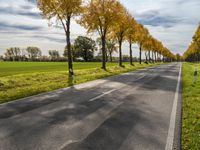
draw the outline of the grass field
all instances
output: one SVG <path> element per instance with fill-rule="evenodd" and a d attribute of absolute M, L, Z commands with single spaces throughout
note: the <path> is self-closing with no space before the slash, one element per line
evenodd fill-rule
<path fill-rule="evenodd" d="M 66 71 L 68 67 L 67 64 L 68 63 L 62 62 L 0 62 L 0 77 L 12 75 L 20 74 L 44 72 L 62 71 Z M 83 62 L 77 62 L 75 63 L 74 64 L 74 68 L 75 70 L 88 69 L 94 68 L 101 67 L 101 63 L 95 62 L 81 63 Z M 117 65 L 115 64 L 117 63 L 108 63 L 107 65 L 108 67 Z"/>
<path fill-rule="evenodd" d="M 0 62 L 0 103 L 2 103 L 29 96 L 61 88 L 66 87 L 70 85 L 68 78 L 67 63 L 59 62 Z M 142 68 L 154 65 L 156 64 L 148 64 L 150 65 L 144 64 L 140 65 L 136 62 L 134 67 L 125 62 L 125 68 L 118 67 L 118 63 L 108 63 L 107 71 L 100 69 L 102 63 L 91 63 L 74 63 L 74 66 L 76 78 L 76 84 L 77 84 L 97 79 L 109 76 Z"/>
<path fill-rule="evenodd" d="M 200 150 L 200 64 L 197 64 L 183 63 L 183 73 L 182 77 L 183 81 L 183 108 L 182 127 L 182 149 L 185 150 Z M 198 75 L 197 82 L 195 85 L 193 82 L 193 73 L 195 69 L 196 67 L 198 70 Z"/>

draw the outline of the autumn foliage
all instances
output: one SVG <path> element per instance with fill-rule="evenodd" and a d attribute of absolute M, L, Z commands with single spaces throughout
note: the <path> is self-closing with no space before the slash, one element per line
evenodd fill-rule
<path fill-rule="evenodd" d="M 138 44 L 139 48 L 139 58 L 140 64 L 142 61 L 142 52 L 145 52 L 146 61 L 161 61 L 161 57 L 165 61 L 170 61 L 176 58 L 170 51 L 170 50 L 163 46 L 163 44 L 152 36 L 149 32 L 147 28 L 140 24 L 135 20 L 133 15 L 117 0 L 92 0 L 88 1 L 74 0 L 37 0 L 38 7 L 41 11 L 45 19 L 52 20 L 55 18 L 62 25 L 66 35 L 67 51 L 68 49 L 69 74 L 73 75 L 72 58 L 72 52 L 70 42 L 70 24 L 71 18 L 75 16 L 79 16 L 77 22 L 86 29 L 88 33 L 93 33 L 97 32 L 99 35 L 101 40 L 102 66 L 103 69 L 106 69 L 107 53 L 110 53 L 107 49 L 106 43 L 111 40 L 113 41 L 117 41 L 118 45 L 119 57 L 119 65 L 123 67 L 122 63 L 123 61 L 122 54 L 123 53 L 122 46 L 123 42 L 127 41 L 129 43 L 130 55 L 130 64 L 133 65 L 132 58 L 132 44 Z"/>
<path fill-rule="evenodd" d="M 193 62 L 198 61 L 196 62 L 200 61 L 200 25 L 199 25 L 196 31 L 194 37 L 193 35 L 193 40 L 189 46 L 186 52 L 184 53 L 183 58 L 187 61 Z"/>

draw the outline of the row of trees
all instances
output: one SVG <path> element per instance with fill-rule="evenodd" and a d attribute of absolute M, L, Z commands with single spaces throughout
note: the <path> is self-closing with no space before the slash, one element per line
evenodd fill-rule
<path fill-rule="evenodd" d="M 199 25 L 196 31 L 194 37 L 193 35 L 193 40 L 184 54 L 183 57 L 184 60 L 192 62 L 196 62 L 194 61 L 199 62 L 200 60 L 200 25 Z"/>
<path fill-rule="evenodd" d="M 59 51 L 53 50 L 49 50 L 49 56 L 51 57 L 46 56 L 42 56 L 42 50 L 41 52 L 40 48 L 36 47 L 27 47 L 26 49 L 22 49 L 18 47 L 12 47 L 8 49 L 7 49 L 4 55 L 5 56 L 1 56 L 1 60 L 10 61 L 50 61 L 54 60 L 52 61 L 64 60 L 64 59 L 60 57 Z"/>
<path fill-rule="evenodd" d="M 42 56 L 42 53 L 40 49 L 36 47 L 28 47 L 25 49 L 21 49 L 18 47 L 12 47 L 8 49 L 7 48 L 5 55 L 5 59 L 11 61 L 19 61 L 32 60 L 32 61 L 36 60 Z"/>
<path fill-rule="evenodd" d="M 42 52 L 39 48 L 35 47 L 29 47 L 25 49 L 21 49 L 18 47 L 12 47 L 8 49 L 7 49 L 5 54 L 5 57 L 2 57 L 2 59 L 10 61 L 38 61 L 36 60 L 45 61 L 58 61 L 67 60 L 68 55 L 67 46 L 64 51 L 63 57 L 61 56 L 60 55 L 59 51 L 55 50 L 48 50 L 49 58 L 46 56 L 42 56 Z M 78 36 L 75 40 L 75 41 L 71 46 L 72 51 L 72 55 L 73 61 L 77 61 L 77 60 L 81 61 L 81 60 L 86 62 L 91 61 L 99 61 L 97 60 L 96 59 L 94 53 L 98 50 L 97 45 L 101 45 L 99 38 L 95 41 L 88 37 L 82 36 Z M 109 58 L 112 63 L 113 58 L 112 56 L 114 52 L 117 52 L 116 42 L 114 41 L 110 41 L 106 43 L 106 46 L 109 53 L 108 54 L 107 59 L 109 56 Z M 101 54 L 100 52 L 98 56 L 102 55 Z M 64 57 L 65 59 L 62 58 Z"/>
<path fill-rule="evenodd" d="M 68 56 L 68 52 L 66 47 L 63 54 L 63 58 L 60 54 L 59 51 L 55 50 L 49 50 L 48 52 L 49 56 L 46 56 L 42 55 L 42 50 L 41 52 L 40 48 L 34 47 L 29 47 L 25 49 L 22 49 L 18 47 L 12 47 L 8 49 L 7 49 L 5 54 L 5 57 L 1 56 L 0 60 L 11 61 L 66 61 Z M 84 62 L 93 61 L 99 61 L 103 60 L 101 58 L 102 54 L 101 53 L 101 49 L 97 52 L 98 48 L 96 47 L 101 47 L 101 40 L 100 38 L 97 38 L 96 42 L 90 38 L 82 36 L 78 36 L 74 43 L 71 45 L 72 51 L 72 55 L 73 61 L 86 61 Z M 117 41 L 113 40 L 108 40 L 106 43 L 106 52 L 107 50 L 106 62 L 110 61 L 111 62 L 116 61 L 114 62 L 119 61 L 119 57 L 113 57 L 113 53 L 118 53 Z M 133 57 L 128 58 L 130 57 L 127 55 L 123 55 L 123 62 L 125 62 L 129 61 L 133 62 Z M 158 55 L 156 60 L 155 58 L 155 61 L 161 61 L 159 56 Z M 138 61 L 137 58 L 134 58 L 134 61 Z M 147 54 L 146 57 L 146 62 L 150 60 L 147 59 Z M 98 55 L 94 55 L 95 50 L 97 54 Z"/>
<path fill-rule="evenodd" d="M 162 55 L 162 58 L 175 59 L 175 57 L 168 49 L 163 46 L 161 42 L 152 37 L 146 28 L 142 25 L 136 22 L 134 18 L 122 4 L 117 0 L 92 0 L 88 1 L 78 0 L 37 0 L 38 7 L 41 11 L 44 18 L 48 19 L 49 21 L 58 20 L 55 22 L 60 22 L 65 32 L 66 37 L 67 49 L 68 61 L 69 75 L 71 78 L 73 74 L 73 56 L 72 47 L 70 41 L 70 27 L 71 21 L 73 16 L 79 16 L 77 22 L 82 26 L 87 29 L 88 33 L 98 32 L 101 40 L 102 60 L 102 68 L 106 69 L 107 50 L 106 43 L 110 40 L 115 40 L 118 42 L 119 58 L 119 65 L 123 67 L 122 60 L 122 45 L 124 41 L 128 41 L 130 46 L 130 62 L 132 65 L 132 44 L 138 43 L 140 50 L 140 64 L 142 60 L 142 51 L 144 51 L 146 55 L 146 60 L 150 60 L 150 57 L 155 58 Z M 152 55 L 150 56 L 150 52 Z"/>
<path fill-rule="evenodd" d="M 3 56 L 0 55 L 0 61 L 37 61 L 46 62 L 51 61 L 56 62 L 67 61 L 67 49 L 65 48 L 63 55 L 63 57 L 58 50 L 49 50 L 48 52 L 49 56 L 43 55 L 42 56 L 42 52 L 39 48 L 35 47 L 30 47 L 26 49 L 22 49 L 18 47 L 12 47 L 8 49 L 7 48 L 5 55 Z M 89 47 L 87 42 L 85 46 L 84 42 L 82 43 L 78 43 L 80 44 L 84 44 L 79 47 L 78 48 L 76 44 L 74 45 L 72 45 L 72 50 L 73 54 L 72 54 L 74 63 L 75 62 L 79 61 L 84 62 L 101 62 L 102 60 L 102 55 L 100 52 L 95 55 L 94 54 L 94 50 L 98 49 L 95 46 L 93 51 L 91 48 L 91 44 Z M 117 51 L 116 43 L 110 42 L 112 43 L 107 43 L 107 49 L 109 53 L 107 54 L 107 58 L 106 62 L 115 62 L 119 61 L 119 58 L 115 56 L 113 58 L 113 52 L 116 52 L 117 54 Z M 127 62 L 130 61 L 129 55 L 123 55 L 122 58 L 123 58 L 123 62 Z M 139 61 L 138 60 L 138 59 L 139 58 L 135 57 L 131 59 L 135 62 Z M 33 54 L 36 54 L 36 52 L 34 51 L 38 51 L 39 50 L 40 51 L 37 56 Z M 88 37 L 77 37 L 79 38 L 88 39 Z M 159 59 L 156 60 L 160 61 Z M 26 50 L 29 49 L 29 51 Z M 116 50 L 116 51 L 112 51 L 115 50 Z M 33 56 L 35 57 L 30 57 Z"/>

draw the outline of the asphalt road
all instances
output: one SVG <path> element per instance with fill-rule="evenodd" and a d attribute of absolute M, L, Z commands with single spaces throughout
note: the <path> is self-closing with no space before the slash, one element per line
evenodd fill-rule
<path fill-rule="evenodd" d="M 0 150 L 165 150 L 169 137 L 175 135 L 171 143 L 179 149 L 180 136 L 178 135 L 180 132 L 179 126 L 180 116 L 180 104 L 181 106 L 180 91 L 176 93 L 179 74 L 181 64 L 177 63 L 168 64 L 154 67 L 94 81 L 63 89 L 30 97 L 9 103 L 0 105 Z M 172 111 L 177 93 L 178 97 L 177 103 L 176 119 L 176 127 L 170 126 L 170 122 L 173 122 Z M 171 130 L 173 134 L 168 134 Z"/>

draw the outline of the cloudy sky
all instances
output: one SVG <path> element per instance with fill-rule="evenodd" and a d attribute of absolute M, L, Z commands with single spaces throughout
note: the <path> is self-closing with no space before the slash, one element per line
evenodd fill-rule
<path fill-rule="evenodd" d="M 178 53 L 182 54 L 186 49 L 200 21 L 200 0 L 120 0 L 133 15 L 137 21 L 145 25 L 153 36 L 163 42 L 163 44 L 167 47 L 174 53 Z M 35 3 L 27 0 L 0 0 L 0 56 L 4 53 L 6 48 L 13 47 L 19 47 L 24 48 L 28 46 L 35 46 L 39 47 L 43 50 L 43 54 L 47 54 L 47 50 L 59 50 L 61 54 L 65 45 L 65 38 L 63 30 L 52 26 L 50 28 L 48 25 L 48 21 L 42 19 L 38 10 Z M 72 42 L 78 35 L 86 35 L 86 30 L 78 25 L 73 21 L 71 26 L 72 30 L 71 35 Z M 128 54 L 128 45 L 125 43 L 123 47 L 124 49 L 124 54 Z M 137 45 L 134 48 L 134 55 L 137 56 L 138 52 Z M 93 37 L 93 35 L 87 35 Z"/>

